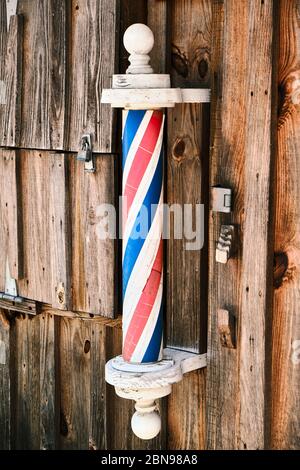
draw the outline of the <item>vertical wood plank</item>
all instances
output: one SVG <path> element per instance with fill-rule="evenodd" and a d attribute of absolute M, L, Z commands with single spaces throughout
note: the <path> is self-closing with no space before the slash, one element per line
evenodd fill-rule
<path fill-rule="evenodd" d="M 154 33 L 155 41 L 154 47 L 150 54 L 150 62 L 155 74 L 156 73 L 165 73 L 168 68 L 168 54 L 170 46 L 169 41 L 169 26 L 168 17 L 171 13 L 170 4 L 167 0 L 148 0 L 147 3 L 148 8 L 147 13 L 147 23 Z"/>
<path fill-rule="evenodd" d="M 207 297 L 207 233 L 204 233 L 205 244 L 201 251 L 186 251 L 185 246 L 187 240 L 175 238 L 174 231 L 171 225 L 171 238 L 167 243 L 166 310 L 167 345 L 196 352 L 204 352 L 206 348 Z M 206 211 L 208 204 L 208 153 L 209 131 L 209 107 L 205 105 L 182 105 L 168 112 L 167 203 L 172 204 L 204 204 Z M 172 86 L 195 87 L 210 87 L 211 1 L 202 0 L 197 2 L 173 1 L 170 6 L 170 20 L 172 52 L 171 74 Z M 168 448 L 174 449 L 205 448 L 205 422 L 203 418 L 205 406 L 205 374 L 202 370 L 187 374 L 182 383 L 173 388 L 173 392 L 168 401 Z M 188 427 L 182 426 L 182 422 L 187 423 Z"/>
<path fill-rule="evenodd" d="M 244 33 L 239 35 L 240 31 L 247 31 L 247 20 L 245 10 L 245 2 L 240 2 L 236 5 L 232 2 L 227 2 L 226 6 L 222 3 L 215 1 L 213 7 L 212 49 L 214 53 L 212 57 L 212 118 L 211 141 L 212 145 L 211 158 L 210 181 L 211 185 L 222 184 L 234 189 L 235 195 L 233 210 L 233 221 L 239 226 L 242 222 L 242 210 L 244 183 L 243 164 L 242 157 L 245 145 L 245 97 L 243 91 L 246 85 L 246 58 L 244 53 L 247 39 Z M 236 308 L 240 294 L 241 248 L 238 244 L 236 248 L 235 258 L 230 260 L 226 267 L 215 263 L 215 242 L 219 236 L 220 225 L 231 220 L 225 215 L 210 214 L 210 256 L 211 260 L 209 278 L 209 324 L 208 347 L 207 396 L 207 444 L 209 448 L 223 449 L 234 449 L 236 445 L 236 399 L 238 391 L 237 376 L 237 357 L 236 350 L 222 349 L 218 338 L 217 313 L 218 308 L 228 308 L 232 314 L 237 315 Z M 227 88 L 224 81 L 226 75 L 226 83 L 237 82 L 241 91 L 238 98 L 233 99 L 234 93 Z M 234 105 L 234 113 L 229 105 L 231 101 Z M 232 60 L 224 59 L 229 56 Z M 239 25 L 235 24 L 238 18 Z M 234 66 L 238 63 L 239 67 Z"/>
<path fill-rule="evenodd" d="M 7 25 L 6 4 L 6 0 L 0 0 L 0 57 L 5 57 L 6 53 L 7 41 Z M 6 96 L 4 79 L 5 69 L 5 61 L 1 60 L 0 63 L 0 115 L 3 113 L 5 101 L 5 96 Z"/>
<path fill-rule="evenodd" d="M 131 24 L 136 23 L 147 23 L 147 0 L 122 0 L 120 3 L 120 11 L 119 34 L 119 73 L 126 73 L 126 68 L 127 70 L 129 64 L 128 59 L 128 53 L 125 49 L 123 42 L 123 35 L 125 31 Z"/>
<path fill-rule="evenodd" d="M 0 424 L 0 450 L 9 450 L 11 447 L 11 411 L 13 408 L 13 404 L 11 400 L 10 360 L 10 323 L 4 311 L 0 309 Z"/>
<path fill-rule="evenodd" d="M 67 2 L 63 0 L 19 0 L 17 12 L 24 16 L 23 68 L 23 81 L 22 122 L 21 145 L 25 148 L 54 149 L 64 149 L 66 117 L 66 102 L 68 95 L 68 89 L 66 82 L 67 51 L 68 47 L 67 36 Z"/>
<path fill-rule="evenodd" d="M 0 144 L 4 146 L 20 146 L 21 118 L 21 109 L 22 69 L 22 52 L 23 30 L 23 18 L 19 15 L 13 15 L 10 19 L 9 30 L 7 38 L 7 48 L 5 52 L 4 69 L 4 94 L 3 98 L 4 104 L 0 109 Z"/>
<path fill-rule="evenodd" d="M 169 437 L 168 444 L 168 448 L 173 450 L 192 449 L 205 449 L 206 443 L 206 427 L 205 418 L 206 404 L 205 400 L 206 368 L 196 373 L 192 373 L 184 377 L 183 381 L 175 385 L 168 400 L 169 415 L 168 424 L 168 433 Z M 180 412 L 176 411 L 181 406 Z"/>
<path fill-rule="evenodd" d="M 245 177 L 243 236 L 243 265 L 241 276 L 240 321 L 239 325 L 240 343 L 239 355 L 240 378 L 240 426 L 238 437 L 238 447 L 254 449 L 263 448 L 267 445 L 265 431 L 269 425 L 267 412 L 268 400 L 266 393 L 266 376 L 270 353 L 267 340 L 270 327 L 268 311 L 272 294 L 272 283 L 269 275 L 272 270 L 271 246 L 272 240 L 272 208 L 270 204 L 270 183 L 273 173 L 272 153 L 275 119 L 273 122 L 272 105 L 273 91 L 276 87 L 276 81 L 272 81 L 273 61 L 273 34 L 276 30 L 275 2 L 271 1 L 251 3 L 249 12 L 247 68 L 246 105 L 247 126 L 246 130 L 244 171 Z M 254 271 L 252 264 L 254 257 L 258 260 Z"/>
<path fill-rule="evenodd" d="M 83 320 L 75 319 L 61 318 L 60 325 L 60 385 L 60 400 L 61 404 L 60 421 L 60 448 L 68 450 L 77 449 L 89 449 L 89 433 L 90 411 L 91 407 L 90 384 L 91 362 L 90 346 L 91 342 L 90 331 L 90 323 Z"/>
<path fill-rule="evenodd" d="M 69 141 L 69 150 L 77 151 L 80 143 L 80 137 L 85 133 L 91 133 L 93 137 L 93 148 L 95 152 L 108 153 L 114 151 L 115 133 L 114 112 L 109 105 L 100 104 L 102 88 L 110 88 L 112 74 L 116 71 L 118 48 L 117 32 L 118 18 L 118 2 L 114 0 L 72 0 L 71 4 L 72 26 L 71 55 L 72 73 L 70 86 L 71 94 Z"/>
<path fill-rule="evenodd" d="M 69 188 L 67 174 L 67 157 L 63 154 L 49 154 L 50 174 L 50 207 L 49 211 L 50 229 L 50 249 L 52 280 L 51 286 L 52 290 L 52 308 L 71 309 L 71 275 L 70 271 L 71 265 L 71 240 L 70 221 Z"/>
<path fill-rule="evenodd" d="M 262 2 L 213 2 L 213 52 L 212 68 L 213 80 L 211 160 L 210 186 L 219 184 L 233 188 L 234 200 L 232 215 L 210 213 L 210 249 L 209 300 L 209 324 L 207 406 L 208 448 L 247 449 L 265 448 L 266 409 L 265 398 L 265 346 L 268 296 L 270 287 L 267 277 L 270 265 L 268 246 L 271 224 L 269 211 L 272 135 L 271 101 L 272 93 L 272 56 L 273 2 L 269 0 Z M 228 222 L 235 223 L 238 241 L 234 257 L 225 265 L 218 265 L 215 261 L 215 242 L 219 235 L 220 225 Z M 238 318 L 238 341 L 236 350 L 222 347 L 219 340 L 217 325 L 217 308 L 225 308 Z"/>
<path fill-rule="evenodd" d="M 0 217 L 1 223 L 0 232 L 1 250 L 0 259 L 1 263 L 0 284 L 0 291 L 4 291 L 5 287 L 5 279 L 6 261 L 8 260 L 10 275 L 15 279 L 20 279 L 23 275 L 23 244 L 22 221 L 22 201 L 20 189 L 20 179 L 19 154 L 14 150 L 6 150 L 0 149 Z"/>
<path fill-rule="evenodd" d="M 14 436 L 15 448 L 23 450 L 37 450 L 40 446 L 40 351 L 39 347 L 40 341 L 40 328 L 39 317 L 34 317 L 20 315 L 15 320 L 15 335 L 16 341 L 14 347 L 16 348 L 14 353 L 15 369 L 16 404 L 14 410 L 16 423 Z"/>
<path fill-rule="evenodd" d="M 50 175 L 49 154 L 45 152 L 22 150 L 20 153 L 20 169 L 22 176 L 22 198 L 24 246 L 24 265 L 25 277 L 18 282 L 19 294 L 24 297 L 51 304 L 52 302 L 52 285 L 50 246 L 49 206 L 50 186 Z"/>
<path fill-rule="evenodd" d="M 90 376 L 91 392 L 91 399 L 89 439 L 89 449 L 91 450 L 108 449 L 107 440 L 108 430 L 111 424 L 107 419 L 106 411 L 107 401 L 107 396 L 106 392 L 107 386 L 105 380 L 105 365 L 107 357 L 106 348 L 106 327 L 102 319 L 100 323 L 95 319 L 91 321 L 91 341 L 90 345 L 91 349 L 91 372 Z"/>
<path fill-rule="evenodd" d="M 280 105 L 278 127 L 278 148 L 275 190 L 275 255 L 273 329 L 272 376 L 272 413 L 271 446 L 277 449 L 300 449 L 300 423 L 298 410 L 300 402 L 300 317 L 299 313 L 300 259 L 300 213 L 299 209 L 300 193 L 299 185 L 300 171 L 299 153 L 300 149 L 300 91 L 300 5 L 298 1 L 289 0 L 280 2 L 279 16 L 280 20 L 279 78 L 279 88 L 281 101 Z"/>
<path fill-rule="evenodd" d="M 115 207 L 115 155 L 100 155 L 95 158 L 96 170 L 93 174 L 85 174 L 83 165 L 72 156 L 70 160 L 72 201 L 72 248 L 73 296 L 73 308 L 78 311 L 84 311 L 108 317 L 114 317 L 115 313 L 116 280 L 115 271 L 115 239 L 100 239 L 99 232 L 106 210 L 101 210 L 101 204 L 106 204 Z"/>
<path fill-rule="evenodd" d="M 171 226 L 171 238 L 167 248 L 167 341 L 168 345 L 197 352 L 205 348 L 206 326 L 206 280 L 203 267 L 207 259 L 207 246 L 195 251 L 186 249 L 186 238 L 176 240 Z M 208 147 L 208 131 L 205 121 L 208 117 L 208 107 L 204 105 L 188 105 L 179 106 L 168 112 L 168 155 L 167 178 L 167 200 L 170 205 L 175 204 L 203 204 L 207 203 Z M 172 3 L 171 18 L 172 64 L 171 72 L 172 86 L 208 86 L 210 75 L 209 69 L 211 26 L 211 2 L 207 1 L 193 2 L 177 1 Z M 200 64 L 205 61 L 205 67 Z M 204 343 L 200 343 L 200 336 Z M 205 73 L 199 72 L 205 69 Z"/>
<path fill-rule="evenodd" d="M 59 411 L 58 382 L 58 345 L 59 323 L 60 319 L 51 313 L 43 313 L 40 317 L 40 341 L 39 345 L 40 359 L 40 424 L 40 449 L 45 450 L 54 450 L 58 448 L 59 426 Z"/>

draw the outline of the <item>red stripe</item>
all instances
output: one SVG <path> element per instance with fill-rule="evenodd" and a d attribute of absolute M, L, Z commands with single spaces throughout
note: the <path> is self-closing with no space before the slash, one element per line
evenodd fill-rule
<path fill-rule="evenodd" d="M 142 334 L 152 310 L 156 299 L 161 279 L 162 271 L 163 245 L 162 240 L 161 240 L 152 269 L 136 308 L 127 331 L 123 348 L 123 357 L 125 361 L 130 361 L 131 357 Z"/>
<path fill-rule="evenodd" d="M 144 174 L 152 157 L 159 135 L 163 117 L 163 113 L 160 111 L 154 111 L 140 143 L 133 160 L 124 189 L 124 196 L 126 199 L 126 204 L 123 213 L 123 228 L 127 218 L 128 214 L 133 201 Z"/>

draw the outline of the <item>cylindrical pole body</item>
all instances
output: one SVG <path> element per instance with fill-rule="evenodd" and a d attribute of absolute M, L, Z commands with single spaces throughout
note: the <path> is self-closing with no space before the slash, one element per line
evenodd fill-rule
<path fill-rule="evenodd" d="M 163 244 L 162 240 L 163 218 L 162 206 L 163 202 L 163 137 L 164 113 L 160 110 L 123 110 L 123 194 L 122 207 L 123 237 L 123 269 L 122 273 L 123 283 L 123 348 L 122 355 L 124 360 L 131 363 L 149 363 L 156 362 L 162 359 L 163 315 L 162 308 L 163 270 Z"/>

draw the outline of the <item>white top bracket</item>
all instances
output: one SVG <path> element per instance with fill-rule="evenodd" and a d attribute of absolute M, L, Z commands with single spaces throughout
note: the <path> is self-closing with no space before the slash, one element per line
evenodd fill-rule
<path fill-rule="evenodd" d="M 210 103 L 210 89 L 196 88 L 189 89 L 171 88 L 170 75 L 166 74 L 154 74 L 149 62 L 150 59 L 148 54 L 151 50 L 154 44 L 154 37 L 152 32 L 148 26 L 139 23 L 131 25 L 125 32 L 124 37 L 124 46 L 130 54 L 129 59 L 131 64 L 124 75 L 113 75 L 112 89 L 103 89 L 101 102 L 110 104 L 114 108 L 139 109 L 145 109 L 170 108 L 174 107 L 176 103 Z"/>

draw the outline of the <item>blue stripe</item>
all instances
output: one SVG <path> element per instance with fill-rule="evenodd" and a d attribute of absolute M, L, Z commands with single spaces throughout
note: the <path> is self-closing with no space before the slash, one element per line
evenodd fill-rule
<path fill-rule="evenodd" d="M 123 265 L 123 300 L 124 298 L 129 279 L 134 266 L 145 241 L 145 237 L 137 237 L 136 234 L 140 231 L 138 230 L 140 223 L 140 212 L 139 212 L 128 240 L 124 256 Z M 147 208 L 147 223 L 148 233 L 157 209 L 157 207 L 160 197 L 162 186 L 163 164 L 163 157 L 162 155 L 163 151 L 161 151 L 153 178 L 143 202 L 143 206 Z M 156 210 L 151 211 L 151 205 L 156 205 Z M 136 238 L 132 238 L 134 233 Z"/>
<path fill-rule="evenodd" d="M 163 328 L 163 309 L 161 304 L 159 315 L 157 321 L 151 340 L 141 362 L 143 363 L 148 362 L 156 362 L 159 358 L 160 349 L 161 345 L 162 332 Z"/>
<path fill-rule="evenodd" d="M 146 112 L 145 110 L 129 110 L 123 134 L 123 140 L 122 145 L 123 153 L 122 151 L 123 157 L 123 169 L 124 167 L 129 150 L 136 133 L 143 119 Z"/>

